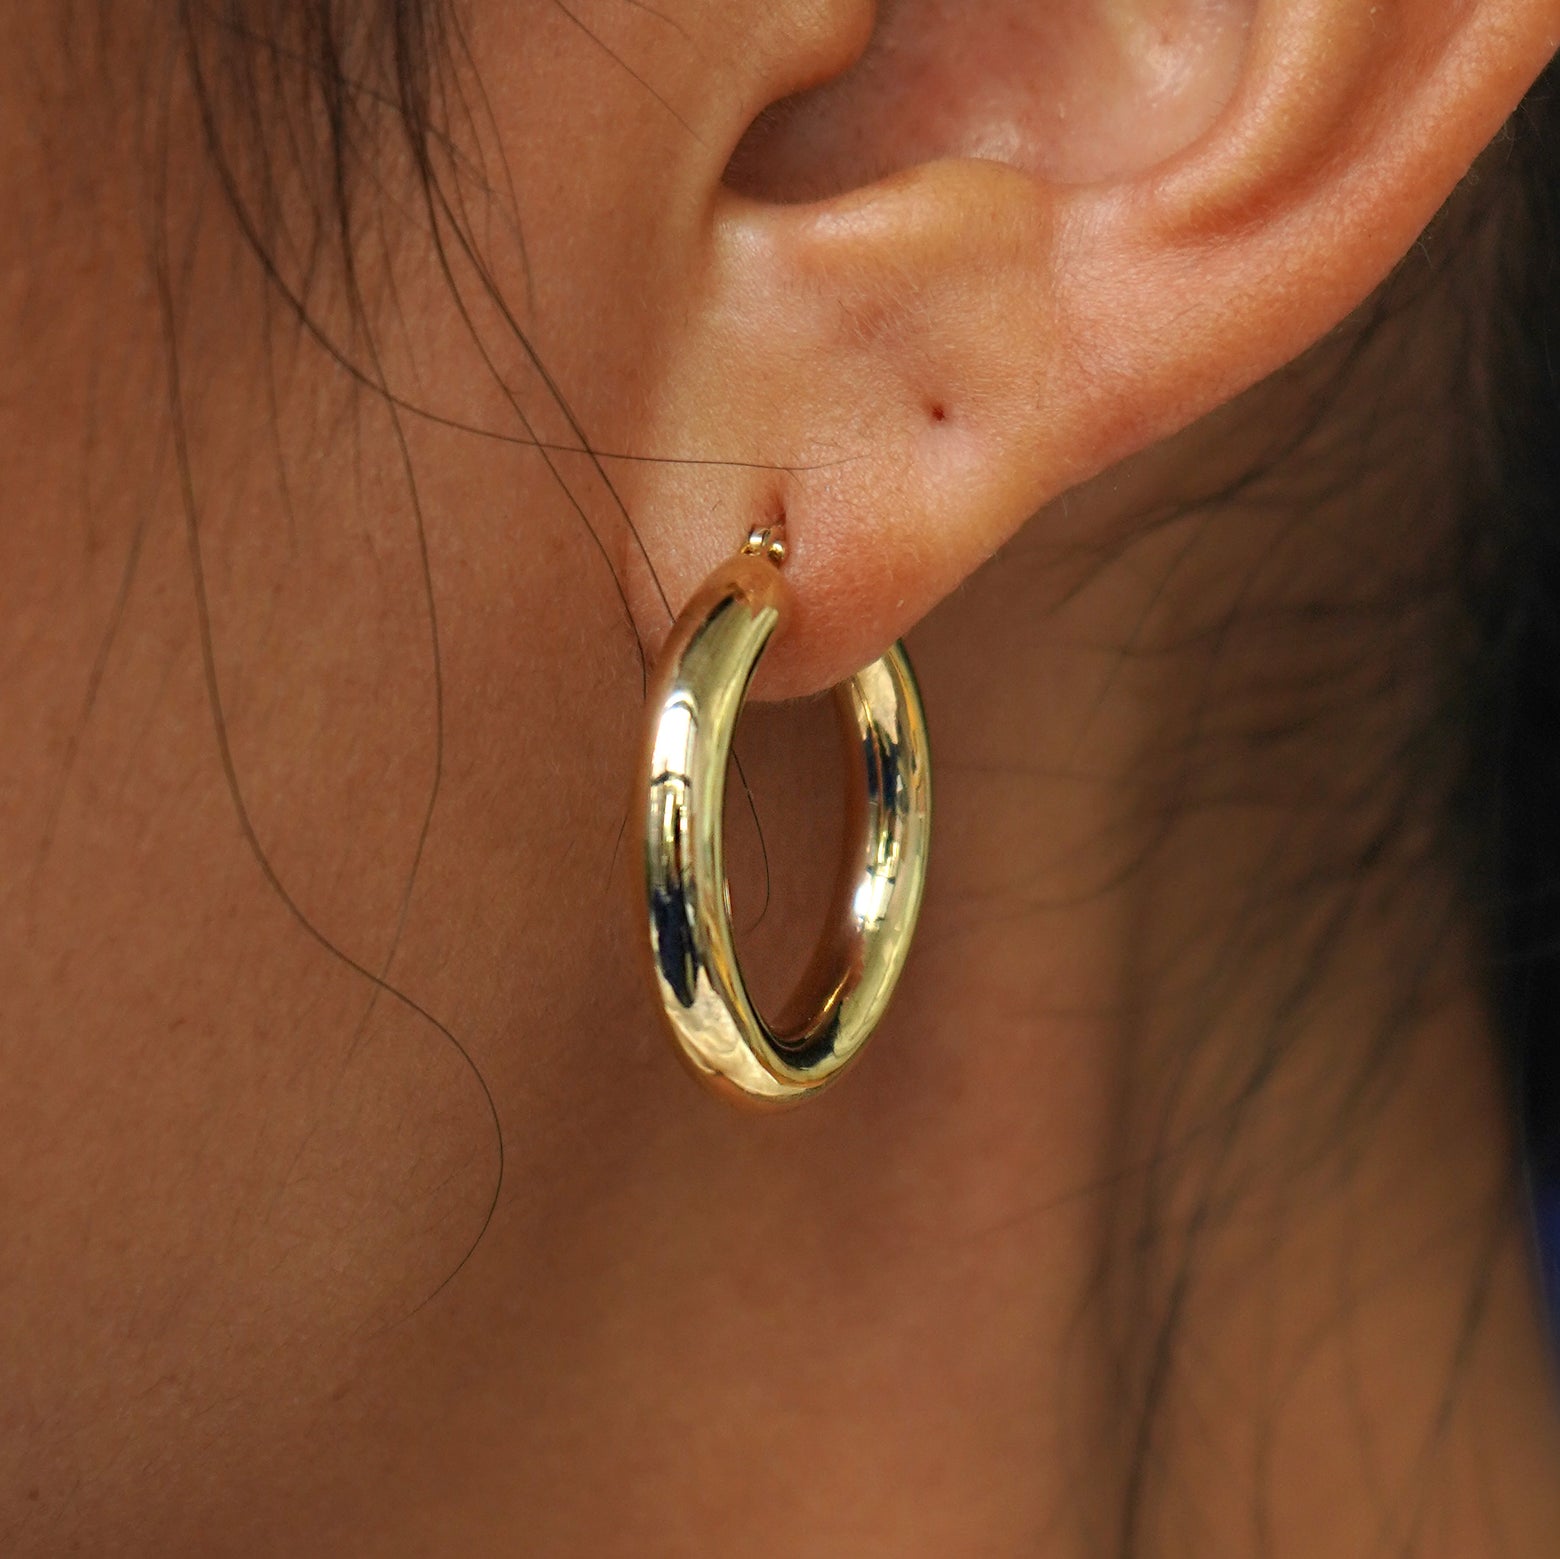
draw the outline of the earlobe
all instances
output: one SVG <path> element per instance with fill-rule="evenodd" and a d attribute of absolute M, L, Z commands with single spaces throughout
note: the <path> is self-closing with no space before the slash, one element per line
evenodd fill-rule
<path fill-rule="evenodd" d="M 897 163 L 904 145 L 853 143 L 855 164 L 879 170 L 871 180 L 798 205 L 723 187 L 713 192 L 646 447 L 734 452 L 737 467 L 647 467 L 636 499 L 663 590 L 675 608 L 756 523 L 786 519 L 795 617 L 772 653 L 764 693 L 816 692 L 869 663 L 1059 492 L 1196 419 L 1309 347 L 1373 290 L 1412 243 L 1549 58 L 1558 32 L 1555 0 L 1448 8 L 1439 0 L 1365 9 L 1342 0 L 1264 0 L 1252 24 L 1230 0 L 1186 3 L 1234 29 L 1222 52 L 1205 45 L 1203 58 L 1241 61 L 1234 85 L 1209 66 L 1205 128 L 1162 162 L 1083 185 L 1044 178 L 1021 151 L 1010 162 L 957 155 L 991 128 L 994 101 L 1014 91 L 1011 62 L 969 46 L 966 12 L 927 3 L 924 21 L 956 31 L 946 42 L 967 66 L 932 114 L 947 144 L 908 166 Z M 880 94 L 896 56 L 869 54 L 863 67 L 817 95 L 826 118 L 853 88 Z M 647 640 L 665 633 L 666 609 L 641 569 L 634 592 Z M 1101 93 L 1135 90 L 1132 77 L 1088 54 Z M 762 188 L 753 159 L 751 140 L 739 183 Z M 807 112 L 805 100 L 784 110 L 795 135 Z M 1173 106 L 1182 127 L 1200 119 L 1182 100 Z M 907 0 L 888 15 L 913 20 L 919 0 Z"/>
<path fill-rule="evenodd" d="M 1031 511 L 1038 424 L 1048 412 L 1056 448 L 1068 443 L 1062 421 L 1072 400 L 1046 381 L 1070 356 L 1057 353 L 1053 294 L 1042 280 L 1052 267 L 1049 205 L 1042 185 L 998 163 L 938 161 L 821 203 L 783 208 L 728 194 L 717 204 L 703 285 L 709 302 L 688 325 L 676 367 L 662 388 L 660 447 L 728 448 L 766 453 L 772 462 L 737 471 L 656 466 L 640 474 L 645 511 L 670 517 L 678 507 L 720 518 L 719 545 L 706 555 L 663 543 L 654 550 L 663 588 L 675 606 L 755 523 L 786 522 L 793 613 L 766 666 L 760 693 L 779 697 L 831 687 L 874 659 L 999 546 Z M 652 642 L 665 627 L 640 578 L 641 625 Z"/>

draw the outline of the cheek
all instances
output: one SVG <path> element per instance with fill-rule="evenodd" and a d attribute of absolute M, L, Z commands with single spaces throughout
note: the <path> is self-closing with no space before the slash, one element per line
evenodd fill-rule
<path fill-rule="evenodd" d="M 607 583 L 552 567 L 573 523 L 540 495 L 518 494 L 534 544 L 497 548 L 501 506 L 424 484 L 441 662 L 436 685 L 416 531 L 402 522 L 368 538 L 294 503 L 290 532 L 260 491 L 204 513 L 209 630 L 228 756 L 217 742 L 185 539 L 176 510 L 160 510 L 144 544 L 91 718 L 82 723 L 68 781 L 49 752 L 21 776 L 29 791 L 63 787 L 53 832 L 23 890 L 0 902 L 1 1065 L 8 1110 L 0 1151 L 0 1315 L 9 1399 L 0 1526 L 89 1533 L 101 1552 L 155 1539 L 161 1551 L 195 1551 L 215 1540 L 216 1507 L 281 1476 L 280 1462 L 306 1456 L 320 1472 L 350 1454 L 329 1432 L 338 1394 L 374 1360 L 392 1399 L 416 1393 L 383 1358 L 483 1233 L 523 1250 L 526 1213 L 555 1175 L 557 1125 L 601 1113 L 602 1054 L 571 1039 L 582 1032 L 634 1053 L 623 1026 L 636 998 L 611 871 L 637 719 L 635 665 Z M 496 1205 L 502 1123 L 509 1191 Z M 437 517 L 460 514 L 459 546 Z"/>

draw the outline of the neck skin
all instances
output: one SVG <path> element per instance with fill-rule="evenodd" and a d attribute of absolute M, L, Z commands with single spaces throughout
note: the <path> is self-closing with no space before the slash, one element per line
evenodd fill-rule
<path fill-rule="evenodd" d="M 1409 771 L 1429 693 L 1383 672 L 1383 623 L 1346 542 L 1359 515 L 1248 503 L 1193 509 L 1116 556 L 1057 548 L 1060 523 L 1095 537 L 1231 447 L 1233 421 L 1156 464 L 1076 496 L 1065 521 L 1040 522 L 914 640 L 938 745 L 937 877 L 914 969 L 870 1060 L 831 1097 L 785 1120 L 744 1120 L 658 1090 L 631 1148 L 544 1240 L 561 1285 L 529 1297 L 545 1348 L 526 1375 L 522 1509 L 556 1552 L 1205 1554 L 1546 1553 L 1560 1524 L 1552 1470 L 1560 1447 L 1492 1037 L 1452 876 L 1433 828 L 1441 781 L 1430 758 Z M 775 881 L 752 961 L 810 935 L 822 873 L 817 791 L 834 782 L 827 731 L 808 732 L 794 711 L 754 720 L 746 753 Z M 1335 526 L 1340 550 L 1323 558 L 1285 538 Z"/>
<path fill-rule="evenodd" d="M 638 724 L 637 683 L 617 601 L 541 463 L 411 424 L 441 636 L 443 786 L 409 900 L 398 897 L 427 800 L 434 692 L 397 430 L 293 342 L 274 418 L 254 415 L 261 322 L 227 286 L 182 301 L 186 409 L 210 638 L 203 646 L 189 524 L 159 402 L 166 324 L 147 302 L 136 213 L 62 242 L 79 271 L 8 250 L 1 438 L 15 516 L 0 553 L 0 729 L 16 733 L 0 893 L 6 1032 L 48 1038 L 5 1055 L 24 1113 L 0 1151 L 21 1281 L 0 1292 L 27 1422 L 5 1426 L 4 1456 L 38 1497 L 0 1528 L 12 1551 L 323 1553 L 1170 1556 L 1547 1555 L 1560 1528 L 1557 1431 L 1491 1033 L 1439 816 L 1429 645 L 1454 639 L 1436 604 L 1435 515 L 1397 472 L 1361 476 L 1347 407 L 1438 389 L 1434 363 L 1403 373 L 1403 335 L 1381 338 L 1378 380 L 1337 386 L 1341 411 L 1238 501 L 1199 499 L 1273 452 L 1251 429 L 1294 428 L 1335 364 L 1264 389 L 1212 425 L 1055 507 L 915 635 L 938 760 L 935 870 L 912 972 L 862 1065 L 830 1095 L 789 1116 L 747 1119 L 700 1097 L 669 1059 L 638 980 L 638 912 L 607 875 Z M 832 863 L 833 734 L 822 717 L 758 712 L 743 738 L 774 879 L 772 907 L 749 941 L 755 982 L 771 995 L 814 932 Z M 324 933 L 447 1023 L 483 1071 L 506 1129 L 506 1179 L 486 1237 L 450 1283 L 494 1184 L 488 1121 L 467 1069 L 418 1017 L 325 953 L 280 898 L 277 883 Z M 739 890 L 753 878 L 751 830 L 733 819 Z M 318 427 L 354 427 L 352 450 L 320 449 Z M 219 682 L 230 773 L 214 736 L 212 682 Z"/>
<path fill-rule="evenodd" d="M 442 1361 L 449 1331 L 480 1337 L 481 1372 L 438 1408 L 442 1451 L 409 1429 L 399 1470 L 412 1491 L 383 1534 L 423 1529 L 547 1553 L 982 1554 L 1544 1554 L 1560 1524 L 1552 1472 L 1560 1446 L 1491 1030 L 1438 810 L 1452 760 L 1427 728 L 1433 695 L 1422 642 L 1448 640 L 1425 506 L 1400 474 L 1344 485 L 1347 498 L 1299 507 L 1288 485 L 1318 447 L 1346 446 L 1347 408 L 1288 466 L 1218 506 L 1177 497 L 1253 465 L 1252 426 L 1289 428 L 1322 383 L 1372 404 L 1369 366 L 1345 385 L 1325 360 L 1044 517 L 915 638 L 938 753 L 937 872 L 912 973 L 868 1060 L 830 1096 L 784 1118 L 742 1118 L 701 1098 L 653 1047 L 642 1068 L 602 1081 L 600 1047 L 646 1031 L 642 994 L 614 984 L 639 931 L 631 914 L 613 944 L 597 1019 L 568 1035 L 559 1133 L 518 1148 L 526 1207 L 512 1211 L 413 1348 Z M 754 982 L 773 995 L 815 930 L 832 854 L 827 796 L 839 771 L 829 722 L 791 709 L 754 715 L 744 745 L 772 873 L 770 907 L 747 941 Z M 740 903 L 758 873 L 750 823 L 732 820 Z M 1402 342 L 1382 337 L 1370 360 L 1400 385 Z M 405 1388 L 400 1353 L 364 1376 Z"/>

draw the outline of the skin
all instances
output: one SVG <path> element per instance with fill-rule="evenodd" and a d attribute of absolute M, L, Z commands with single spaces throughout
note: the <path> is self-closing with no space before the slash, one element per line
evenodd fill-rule
<path fill-rule="evenodd" d="M 1555 50 L 1560 10 L 1547 0 L 1065 5 L 1051 34 L 994 0 L 984 35 L 953 5 L 668 0 L 660 9 L 473 2 L 444 179 L 475 245 L 438 256 L 406 157 L 388 134 L 355 197 L 356 313 L 336 256 L 308 274 L 309 330 L 277 298 L 303 289 L 321 170 L 276 133 L 269 281 L 212 173 L 188 68 L 150 5 L 62 41 L 55 0 L 21 0 L 0 22 L 0 731 L 0 1049 L 6 1129 L 0 1141 L 0 1547 L 10 1554 L 1195 1554 L 1551 1553 L 1560 1443 L 1473 925 L 1439 823 L 1455 743 L 1416 749 L 1456 627 L 1435 589 L 1450 523 L 1437 431 L 1460 366 L 1448 297 L 1429 287 L 1355 353 L 1334 329 L 1381 285 Z M 914 964 L 866 1059 L 828 1095 L 789 1116 L 742 1117 L 697 1094 L 669 1055 L 641 979 L 633 839 L 618 842 L 639 728 L 640 648 L 755 520 L 786 515 L 796 611 L 762 673 L 768 700 L 818 693 L 909 632 L 939 755 L 935 868 Z M 730 817 L 737 912 L 754 987 L 773 1002 L 810 944 L 832 872 L 839 761 L 817 705 L 756 708 L 741 743 L 755 807 Z"/>

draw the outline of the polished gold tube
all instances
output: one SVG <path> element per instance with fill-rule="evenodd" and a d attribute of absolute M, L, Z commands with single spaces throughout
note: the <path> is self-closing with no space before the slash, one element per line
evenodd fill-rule
<path fill-rule="evenodd" d="M 754 671 L 786 608 L 782 537 L 756 531 L 742 553 L 714 573 L 689 602 L 668 639 L 650 689 L 640 791 L 643 801 L 645 887 L 650 951 L 658 1000 L 680 1055 L 699 1079 L 727 1097 L 770 1106 L 794 1102 L 826 1086 L 856 1056 L 883 1016 L 906 961 L 924 889 L 931 821 L 930 759 L 924 711 L 909 660 L 900 644 L 835 690 L 845 729 L 860 758 L 857 812 L 862 848 L 842 869 L 833 919 L 785 1016 L 772 1027 L 758 1014 L 746 991 L 734 944 L 724 863 L 723 817 L 726 774 L 734 732 Z"/>

